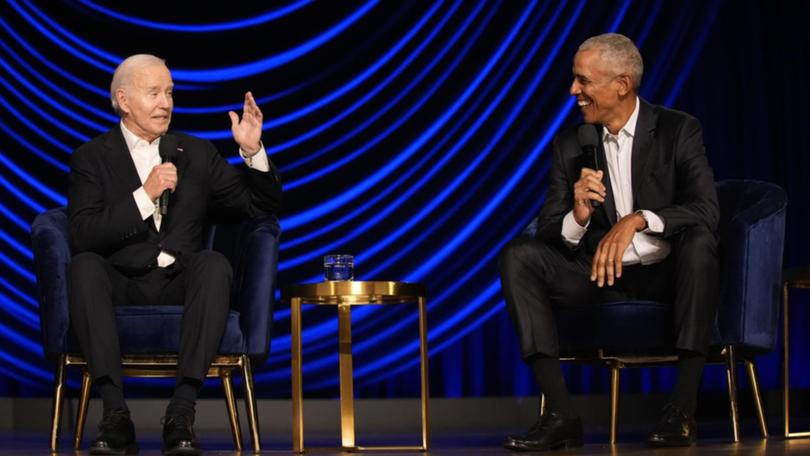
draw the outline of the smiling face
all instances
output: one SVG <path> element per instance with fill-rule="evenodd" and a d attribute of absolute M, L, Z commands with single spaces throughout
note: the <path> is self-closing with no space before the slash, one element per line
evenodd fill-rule
<path fill-rule="evenodd" d="M 173 84 L 170 72 L 165 65 L 153 63 L 132 69 L 132 74 L 129 83 L 122 85 L 115 93 L 122 114 L 122 119 L 126 127 L 137 136 L 151 143 L 157 138 L 165 134 L 169 127 L 173 105 L 172 93 L 173 89 Z"/>
<path fill-rule="evenodd" d="M 577 52 L 574 59 L 573 72 L 574 77 L 570 89 L 570 94 L 576 97 L 578 105 L 582 112 L 586 123 L 604 125 L 614 134 L 625 125 L 635 107 L 635 95 L 629 75 L 618 72 L 602 58 L 601 53 L 598 49 L 588 49 Z"/>

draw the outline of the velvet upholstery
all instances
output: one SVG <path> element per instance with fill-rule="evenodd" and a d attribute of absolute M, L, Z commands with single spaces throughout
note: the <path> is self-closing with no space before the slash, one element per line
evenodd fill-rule
<path fill-rule="evenodd" d="M 767 351 L 773 348 L 777 336 L 781 283 L 782 258 L 785 230 L 786 193 L 776 185 L 754 180 L 726 180 L 716 183 L 721 213 L 719 228 L 721 296 L 711 341 L 712 346 L 732 345 L 752 353 Z M 674 353 L 674 335 L 670 306 L 650 301 L 629 301 L 625 302 L 598 303 L 582 308 L 562 308 L 555 311 L 562 356 L 569 357 L 602 349 L 606 354 L 621 355 Z M 524 231 L 524 235 L 533 236 L 537 222 L 536 218 Z"/>
<path fill-rule="evenodd" d="M 212 225 L 209 229 L 206 247 L 221 252 L 230 260 L 234 273 L 231 304 L 231 309 L 219 350 L 220 354 L 247 354 L 254 358 L 261 358 L 267 355 L 270 344 L 278 252 L 279 224 L 275 216 L 261 216 L 238 223 Z M 79 353 L 77 343 L 70 332 L 66 273 L 71 257 L 67 234 L 67 215 L 65 207 L 44 212 L 36 217 L 31 227 L 37 282 L 43 344 L 46 356 L 51 357 L 66 353 Z M 159 354 L 176 352 L 179 341 L 182 306 L 129 306 L 115 308 L 122 354 Z"/>

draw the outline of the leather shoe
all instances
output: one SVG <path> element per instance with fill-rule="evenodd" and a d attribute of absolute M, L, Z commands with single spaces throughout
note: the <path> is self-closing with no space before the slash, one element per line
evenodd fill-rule
<path fill-rule="evenodd" d="M 652 446 L 665 447 L 672 447 L 689 446 L 695 443 L 696 437 L 696 423 L 693 415 L 686 412 L 680 406 L 670 403 L 663 408 L 661 416 L 656 426 L 647 439 L 647 443 Z"/>
<path fill-rule="evenodd" d="M 193 424 L 194 420 L 192 416 L 181 414 L 180 415 L 164 416 L 161 421 L 163 425 L 163 443 L 162 454 L 169 456 L 191 456 L 201 455 L 202 452 L 197 443 L 193 428 Z"/>
<path fill-rule="evenodd" d="M 583 426 L 579 417 L 566 419 L 558 412 L 552 411 L 545 414 L 523 435 L 508 436 L 503 446 L 508 449 L 515 451 L 539 451 L 566 448 L 575 448 L 583 446 Z"/>
<path fill-rule="evenodd" d="M 96 439 L 91 444 L 89 448 L 89 454 L 98 455 L 117 455 L 134 454 L 138 452 L 138 448 L 135 439 L 134 425 L 130 417 L 129 411 L 121 409 L 113 409 L 104 411 L 101 421 L 98 426 L 99 431 Z"/>

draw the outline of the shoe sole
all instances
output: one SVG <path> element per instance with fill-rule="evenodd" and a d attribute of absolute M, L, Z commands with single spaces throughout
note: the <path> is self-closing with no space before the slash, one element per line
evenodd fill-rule
<path fill-rule="evenodd" d="M 508 442 L 503 445 L 504 448 L 514 451 L 524 452 L 535 451 L 555 450 L 560 449 L 570 449 L 583 447 L 584 443 L 582 439 L 569 439 L 542 446 L 532 446 L 520 444 L 516 442 Z"/>
<path fill-rule="evenodd" d="M 666 441 L 656 440 L 647 440 L 647 443 L 649 446 L 662 448 L 673 447 L 686 447 L 694 445 L 695 441 L 690 439 L 676 440 Z"/>
<path fill-rule="evenodd" d="M 118 449 L 106 447 L 100 448 L 92 448 L 92 447 L 88 450 L 88 454 L 95 455 L 122 455 L 137 454 L 139 451 L 138 445 L 134 444 L 122 449 Z"/>
<path fill-rule="evenodd" d="M 165 456 L 198 456 L 203 454 L 202 450 L 198 448 L 187 448 L 181 447 L 179 448 L 175 448 L 168 450 L 162 450 L 162 454 Z"/>

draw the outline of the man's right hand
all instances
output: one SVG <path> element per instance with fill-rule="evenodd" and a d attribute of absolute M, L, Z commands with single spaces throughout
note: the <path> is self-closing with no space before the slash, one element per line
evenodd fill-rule
<path fill-rule="evenodd" d="M 598 171 L 588 168 L 582 168 L 580 178 L 574 185 L 574 200 L 573 215 L 576 222 L 581 226 L 585 226 L 595 210 L 591 203 L 592 199 L 604 204 L 606 193 L 606 189 L 602 181 L 603 171 Z"/>
<path fill-rule="evenodd" d="M 174 191 L 177 184 L 177 170 L 174 164 L 167 162 L 153 167 L 151 171 L 143 185 L 145 191 L 152 201 L 156 200 L 160 197 L 164 190 L 168 189 Z"/>

